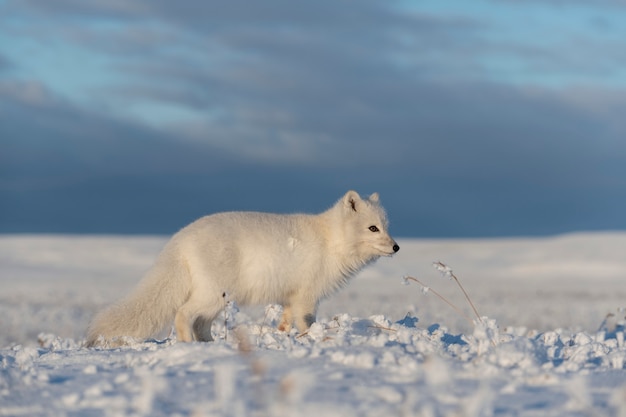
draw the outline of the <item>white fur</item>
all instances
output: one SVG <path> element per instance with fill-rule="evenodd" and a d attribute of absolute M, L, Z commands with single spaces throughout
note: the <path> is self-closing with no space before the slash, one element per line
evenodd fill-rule
<path fill-rule="evenodd" d="M 210 329 L 212 321 L 225 305 L 224 294 L 241 305 L 271 303 L 283 304 L 285 308 L 280 328 L 288 331 L 294 321 L 299 331 L 305 331 L 314 320 L 319 301 L 346 283 L 349 278 L 366 265 L 383 256 L 390 256 L 400 248 L 389 235 L 387 219 L 376 193 L 364 200 L 355 191 L 349 191 L 328 211 L 315 215 L 298 214 L 284 215 L 250 212 L 226 212 L 203 217 L 184 228 L 172 237 L 158 257 L 153 267 L 128 297 L 98 314 L 88 328 L 87 346 L 103 345 L 112 346 L 124 343 L 124 338 L 145 339 L 156 334 L 174 321 L 178 341 L 212 340 Z M 374 225 L 378 230 L 369 230 Z"/>

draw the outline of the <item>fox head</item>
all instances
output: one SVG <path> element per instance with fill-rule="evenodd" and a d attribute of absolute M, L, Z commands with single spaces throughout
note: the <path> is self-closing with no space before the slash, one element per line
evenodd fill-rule
<path fill-rule="evenodd" d="M 356 191 L 348 191 L 337 204 L 342 213 L 342 221 L 345 243 L 358 258 L 366 262 L 372 261 L 381 256 L 391 256 L 399 250 L 399 246 L 391 237 L 388 232 L 388 222 L 385 210 L 380 204 L 379 196 L 376 192 L 364 200 Z"/>

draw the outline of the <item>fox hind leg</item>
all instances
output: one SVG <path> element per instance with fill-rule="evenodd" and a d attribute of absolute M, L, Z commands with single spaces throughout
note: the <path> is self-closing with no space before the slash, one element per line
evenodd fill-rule
<path fill-rule="evenodd" d="M 211 333 L 211 327 L 213 319 L 204 316 L 200 316 L 196 318 L 193 324 L 193 331 L 194 337 L 196 341 L 209 342 L 214 340 Z"/>
<path fill-rule="evenodd" d="M 177 311 L 175 318 L 175 328 L 176 332 L 177 340 L 181 342 L 189 342 L 193 341 L 193 338 L 189 324 L 191 322 L 190 313 L 186 310 L 185 305 Z"/>
<path fill-rule="evenodd" d="M 177 310 L 175 321 L 175 327 L 178 341 L 185 342 L 190 342 L 195 340 L 202 341 L 213 341 L 210 330 L 212 321 L 223 307 L 221 298 L 215 298 L 207 302 L 207 300 L 198 300 L 193 297 Z"/>

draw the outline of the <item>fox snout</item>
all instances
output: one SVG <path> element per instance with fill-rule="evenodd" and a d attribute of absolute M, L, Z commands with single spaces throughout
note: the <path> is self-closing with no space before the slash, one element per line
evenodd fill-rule
<path fill-rule="evenodd" d="M 399 245 L 392 239 L 390 238 L 388 242 L 382 246 L 379 246 L 378 249 L 384 256 L 391 256 L 398 252 L 400 249 Z"/>

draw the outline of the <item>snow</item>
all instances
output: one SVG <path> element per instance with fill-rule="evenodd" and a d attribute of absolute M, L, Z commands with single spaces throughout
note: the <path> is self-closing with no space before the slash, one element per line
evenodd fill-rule
<path fill-rule="evenodd" d="M 626 297 L 626 232 L 576 234 L 548 238 L 449 240 L 425 239 L 400 239 L 401 252 L 361 272 L 346 288 L 322 303 L 317 322 L 304 335 L 276 331 L 281 309 L 278 305 L 243 308 L 230 303 L 226 316 L 214 322 L 215 343 L 176 343 L 175 335 L 112 350 L 82 348 L 85 329 L 93 313 L 132 289 L 167 239 L 162 237 L 0 235 L 0 416 L 530 416 L 626 416 L 626 344 L 624 336 Z M 482 317 L 477 318 L 452 276 L 458 277 Z M 439 294 L 462 311 L 461 315 L 435 295 Z M 417 277 L 423 286 L 405 277 Z M 439 273 L 432 264 L 442 262 Z"/>

